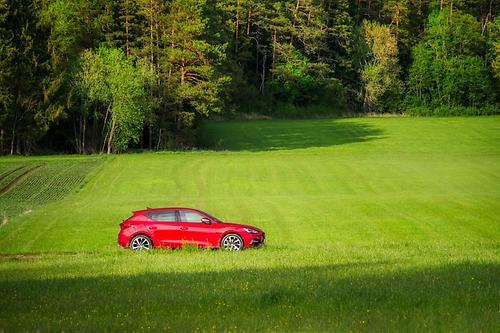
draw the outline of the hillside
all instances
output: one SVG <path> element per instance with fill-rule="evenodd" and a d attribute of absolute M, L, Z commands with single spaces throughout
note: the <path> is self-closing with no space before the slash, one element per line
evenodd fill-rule
<path fill-rule="evenodd" d="M 498 312 L 500 261 L 500 117 L 474 118 L 378 118 L 217 122 L 205 123 L 199 138 L 206 143 L 207 151 L 124 154 L 114 156 L 88 175 L 82 188 L 20 214 L 0 227 L 0 330 L 11 331 L 107 330 L 176 331 L 206 330 L 267 331 L 374 331 L 494 331 L 498 325 Z M 162 250 L 136 254 L 116 246 L 117 225 L 133 211 L 144 207 L 183 206 L 200 208 L 224 220 L 260 226 L 269 235 L 265 248 L 234 253 L 188 249 L 181 251 Z M 1 171 L 34 162 L 34 158 L 4 158 L 0 160 Z M 30 180 L 29 176 L 14 186 L 21 186 Z M 0 206 L 8 204 L 0 195 Z"/>

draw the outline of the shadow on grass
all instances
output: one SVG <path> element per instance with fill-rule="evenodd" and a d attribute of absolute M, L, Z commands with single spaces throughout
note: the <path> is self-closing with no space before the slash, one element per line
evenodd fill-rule
<path fill-rule="evenodd" d="M 325 147 L 372 140 L 380 138 L 383 134 L 383 130 L 366 123 L 358 123 L 345 119 L 316 119 L 312 120 L 267 120 L 245 121 L 211 122 L 203 124 L 198 140 L 200 147 L 219 150 L 235 150 L 260 151 L 296 149 L 314 147 Z"/>
<path fill-rule="evenodd" d="M 0 283 L 0 330 L 11 331 L 191 331 L 197 330 L 208 331 L 366 331 L 496 331 L 499 323 L 498 310 L 500 265 L 467 263 L 410 271 L 392 269 L 392 273 L 375 274 L 376 264 L 360 264 L 261 270 L 253 269 L 219 272 L 181 273 L 177 272 L 155 273 L 126 276 L 110 276 L 94 278 L 69 277 L 64 279 L 33 279 L 9 281 Z"/>

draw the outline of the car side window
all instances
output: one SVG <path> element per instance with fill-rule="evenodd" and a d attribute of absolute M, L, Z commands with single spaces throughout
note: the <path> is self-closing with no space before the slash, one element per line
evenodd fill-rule
<path fill-rule="evenodd" d="M 168 210 L 164 211 L 158 211 L 152 212 L 145 214 L 146 216 L 155 221 L 162 222 L 176 222 L 176 211 L 174 210 Z"/>
<path fill-rule="evenodd" d="M 201 219 L 205 216 L 203 216 L 201 214 L 191 211 L 182 211 L 181 209 L 180 214 L 180 218 L 181 222 L 186 222 L 201 223 Z"/>

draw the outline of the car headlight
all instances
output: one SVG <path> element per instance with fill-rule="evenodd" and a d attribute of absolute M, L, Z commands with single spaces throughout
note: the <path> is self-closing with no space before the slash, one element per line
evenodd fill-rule
<path fill-rule="evenodd" d="M 252 234 L 256 234 L 259 232 L 256 230 L 248 228 L 244 228 L 245 231 Z"/>

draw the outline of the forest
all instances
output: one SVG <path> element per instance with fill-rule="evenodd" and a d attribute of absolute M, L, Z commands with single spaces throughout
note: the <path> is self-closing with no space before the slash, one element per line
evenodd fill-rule
<path fill-rule="evenodd" d="M 0 154 L 24 154 L 53 152 L 80 153 L 113 153 L 132 149 L 191 149 L 196 147 L 196 134 L 200 121 L 209 118 L 249 118 L 261 116 L 283 118 L 389 113 L 422 116 L 461 116 L 498 114 L 500 83 L 500 18 L 496 17 L 500 3 L 488 0 L 151 0 L 0 0 Z"/>

